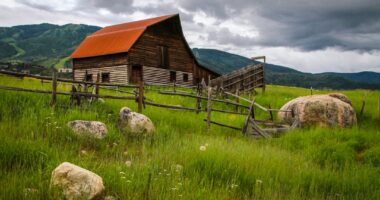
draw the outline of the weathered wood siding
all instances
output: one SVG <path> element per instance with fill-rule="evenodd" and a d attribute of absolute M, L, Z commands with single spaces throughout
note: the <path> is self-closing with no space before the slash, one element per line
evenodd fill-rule
<path fill-rule="evenodd" d="M 194 84 L 194 80 L 201 80 L 203 77 L 206 81 L 210 74 L 214 79 L 217 75 L 210 71 L 201 67 L 195 62 L 192 54 L 189 49 L 180 29 L 176 24 L 169 20 L 165 22 L 149 27 L 129 51 L 128 60 L 129 58 L 129 63 L 169 70 L 192 73 L 191 84 Z M 159 55 L 158 46 L 164 46 L 168 47 L 168 67 L 163 67 L 159 66 Z M 169 77 L 164 77 L 158 78 L 153 76 L 145 77 L 145 81 L 151 82 L 156 81 L 169 81 Z"/>
<path fill-rule="evenodd" d="M 84 58 L 74 59 L 73 62 L 73 68 L 74 80 L 84 81 L 86 70 L 88 74 L 93 74 L 93 81 L 96 81 L 96 76 L 98 72 L 110 73 L 110 82 L 117 83 L 128 83 L 127 53 L 122 53 L 118 54 L 114 54 L 102 56 Z"/>
<path fill-rule="evenodd" d="M 73 69 L 84 69 L 95 68 L 106 67 L 122 65 L 126 65 L 128 60 L 127 57 L 127 53 L 121 53 L 119 54 L 114 54 L 102 56 L 83 58 L 81 58 L 73 59 Z"/>
<path fill-rule="evenodd" d="M 128 69 L 127 65 L 117 65 L 119 66 L 101 67 L 94 68 L 80 69 L 75 69 L 74 72 L 74 80 L 81 81 L 85 80 L 85 75 L 87 70 L 87 74 L 92 74 L 92 77 L 93 81 L 96 81 L 97 74 L 100 73 L 110 73 L 110 82 L 115 83 L 128 84 Z M 100 80 L 101 82 L 101 78 L 100 76 Z"/>
<path fill-rule="evenodd" d="M 170 70 L 166 69 L 159 68 L 153 67 L 143 66 L 143 78 L 144 82 L 149 83 L 170 84 Z M 176 82 L 177 84 L 190 86 L 193 85 L 193 74 L 188 72 L 176 71 Z M 183 79 L 184 74 L 188 74 L 188 80 L 186 83 Z"/>

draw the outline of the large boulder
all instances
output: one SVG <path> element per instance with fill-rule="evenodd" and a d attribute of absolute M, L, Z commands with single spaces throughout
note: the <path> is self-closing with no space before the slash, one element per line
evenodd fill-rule
<path fill-rule="evenodd" d="M 339 126 L 340 127 L 350 127 L 356 124 L 357 121 L 355 111 L 351 104 L 351 102 L 345 95 L 337 93 L 331 93 L 333 94 L 319 95 L 315 95 L 299 97 L 288 102 L 280 110 L 292 110 L 294 113 L 288 112 L 278 112 L 278 118 L 282 121 L 290 124 L 294 122 L 295 118 L 298 118 L 299 126 L 313 126 L 315 125 L 325 127 Z"/>
<path fill-rule="evenodd" d="M 79 135 L 87 135 L 100 139 L 104 138 L 107 135 L 108 131 L 106 126 L 104 123 L 97 121 L 91 121 L 77 120 L 73 120 L 75 121 L 71 121 L 67 124 L 74 132 L 75 133 Z"/>
<path fill-rule="evenodd" d="M 120 125 L 121 129 L 128 132 L 138 134 L 145 133 L 152 133 L 156 130 L 152 122 L 149 118 L 142 114 L 134 112 L 129 108 L 127 107 L 122 107 L 120 111 Z"/>
<path fill-rule="evenodd" d="M 96 174 L 90 171 L 75 165 L 68 162 L 64 162 L 52 171 L 51 184 L 54 188 L 55 187 L 61 191 L 66 199 L 92 199 L 90 200 L 104 199 L 105 195 L 105 188 L 103 184 L 102 178 Z"/>

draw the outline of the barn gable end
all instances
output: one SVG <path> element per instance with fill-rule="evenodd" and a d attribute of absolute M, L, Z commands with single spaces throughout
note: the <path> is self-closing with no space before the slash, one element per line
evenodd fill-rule
<path fill-rule="evenodd" d="M 74 76 L 74 80 L 85 80 L 89 81 L 90 74 L 93 76 L 99 73 L 104 73 L 108 74 L 105 78 L 106 81 L 121 83 L 137 83 L 142 80 L 148 83 L 161 83 L 165 84 L 174 82 L 185 85 L 193 85 L 199 82 L 203 78 L 207 81 L 209 75 L 212 79 L 219 75 L 199 65 L 194 56 L 183 35 L 178 13 L 177 14 L 117 25 L 104 28 L 87 37 L 72 55 Z M 96 81 L 96 77 L 91 79 Z"/>

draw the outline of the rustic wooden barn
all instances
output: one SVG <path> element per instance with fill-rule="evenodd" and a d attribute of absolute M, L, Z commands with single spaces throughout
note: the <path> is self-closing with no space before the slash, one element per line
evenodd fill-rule
<path fill-rule="evenodd" d="M 141 80 L 147 83 L 152 83 L 167 84 L 173 82 L 184 85 L 195 85 L 203 79 L 207 82 L 209 75 L 211 79 L 218 77 L 219 74 L 199 64 L 195 58 L 186 40 L 182 31 L 179 14 L 171 15 L 110 26 L 104 28 L 87 37 L 72 54 L 74 80 L 96 81 L 98 75 L 101 82 L 126 83 L 137 83 Z"/>

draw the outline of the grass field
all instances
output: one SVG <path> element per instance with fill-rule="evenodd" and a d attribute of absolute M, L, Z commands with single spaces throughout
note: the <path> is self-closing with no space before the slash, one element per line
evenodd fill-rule
<path fill-rule="evenodd" d="M 367 101 L 363 116 L 359 116 L 358 126 L 351 129 L 327 128 L 312 128 L 293 131 L 279 138 L 254 140 L 243 136 L 240 132 L 215 126 L 208 130 L 203 120 L 207 115 L 152 107 L 148 107 L 142 112 L 153 120 L 157 130 L 153 137 L 133 137 L 119 132 L 117 127 L 118 113 L 121 107 L 126 106 L 136 110 L 136 103 L 131 101 L 108 100 L 104 103 L 85 104 L 80 107 L 69 107 L 69 98 L 59 96 L 56 108 L 49 107 L 50 95 L 25 93 L 0 90 L 0 199 L 61 199 L 60 194 L 49 187 L 51 171 L 62 162 L 67 161 L 97 173 L 103 178 L 107 194 L 124 199 L 142 199 L 146 193 L 152 199 L 380 199 L 380 115 L 377 109 L 377 102 L 380 95 L 380 91 L 340 91 L 351 99 L 358 113 L 361 107 L 363 97 L 367 92 Z M 274 86 L 268 86 L 266 94 L 256 96 L 256 102 L 265 105 L 270 103 L 273 108 L 278 108 L 292 98 L 311 94 L 308 89 Z M 108 126 L 109 134 L 104 140 L 89 139 L 75 135 L 66 126 L 67 122 L 76 119 L 103 121 Z M 13 86 L 27 88 L 50 89 L 50 85 L 31 79 L 17 79 L 0 75 L 0 85 Z M 147 91 L 146 97 L 160 103 L 195 107 L 195 99 L 160 95 L 153 91 Z M 244 116 L 212 113 L 212 119 L 218 121 L 237 126 L 243 126 Z M 59 90 L 69 90 L 70 86 L 59 84 Z M 233 109 L 227 106 L 215 103 L 216 107 Z M 147 187 L 149 174 L 151 178 L 149 191 Z M 333 91 L 314 91 L 314 93 L 327 93 Z M 202 145 L 207 146 L 205 151 L 199 150 Z M 128 167 L 125 161 L 131 161 L 132 165 Z M 259 117 L 266 117 L 264 113 L 258 113 Z M 113 92 L 101 90 L 101 94 Z"/>

